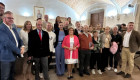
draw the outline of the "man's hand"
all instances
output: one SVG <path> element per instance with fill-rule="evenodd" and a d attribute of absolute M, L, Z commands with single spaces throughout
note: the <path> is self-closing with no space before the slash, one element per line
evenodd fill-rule
<path fill-rule="evenodd" d="M 28 57 L 28 60 L 31 60 L 32 58 L 33 57 Z"/>
<path fill-rule="evenodd" d="M 88 48 L 91 50 L 94 49 L 93 45 L 92 47 Z"/>

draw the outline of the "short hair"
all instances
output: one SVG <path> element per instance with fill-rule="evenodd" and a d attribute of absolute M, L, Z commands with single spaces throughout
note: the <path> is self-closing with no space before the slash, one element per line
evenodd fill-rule
<path fill-rule="evenodd" d="M 5 15 L 10 14 L 10 15 L 13 14 L 11 11 L 6 11 L 3 15 L 2 19 L 3 18 L 5 17 Z"/>
<path fill-rule="evenodd" d="M 37 22 L 39 20 L 42 20 L 42 18 L 37 18 Z"/>
<path fill-rule="evenodd" d="M 51 22 L 48 22 L 46 25 L 50 24 L 52 28 L 52 31 L 54 27 L 53 26 Z"/>
<path fill-rule="evenodd" d="M 4 5 L 1 1 L 0 3 L 1 5 L 5 7 L 5 3 Z"/>
<path fill-rule="evenodd" d="M 120 25 L 126 26 L 127 25 L 123 23 L 123 24 Z"/>
<path fill-rule="evenodd" d="M 94 29 L 93 34 L 99 31 L 95 30 Z"/>
<path fill-rule="evenodd" d="M 75 31 L 75 30 L 73 26 L 69 26 L 68 31 L 69 34 L 69 30 L 72 29 L 73 29 L 73 36 Z"/>
<path fill-rule="evenodd" d="M 134 22 L 130 22 L 127 24 L 134 24 Z"/>

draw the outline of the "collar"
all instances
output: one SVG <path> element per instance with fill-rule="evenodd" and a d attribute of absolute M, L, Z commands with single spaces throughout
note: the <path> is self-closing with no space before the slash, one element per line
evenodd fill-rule
<path fill-rule="evenodd" d="M 3 22 L 8 28 L 8 29 L 12 29 L 12 25 L 11 27 Z"/>

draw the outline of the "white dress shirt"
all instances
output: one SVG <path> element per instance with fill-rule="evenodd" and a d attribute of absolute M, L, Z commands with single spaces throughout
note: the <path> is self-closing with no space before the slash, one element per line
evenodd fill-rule
<path fill-rule="evenodd" d="M 4 23 L 8 28 L 11 32 L 16 42 L 16 46 L 18 47 L 18 42 L 15 34 L 13 30 L 12 29 L 12 25 L 11 27 L 7 25 Z"/>
<path fill-rule="evenodd" d="M 129 44 L 130 36 L 132 32 L 133 31 L 127 32 L 127 30 L 124 36 L 123 43 L 123 47 L 129 47 Z"/>

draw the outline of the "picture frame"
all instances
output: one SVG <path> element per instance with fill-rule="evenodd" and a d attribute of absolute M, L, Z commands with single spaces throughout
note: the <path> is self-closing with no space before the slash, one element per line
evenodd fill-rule
<path fill-rule="evenodd" d="M 44 7 L 42 7 L 34 6 L 34 20 L 38 20 L 36 19 L 41 18 L 43 20 L 44 19 L 44 15 L 45 11 Z"/>

